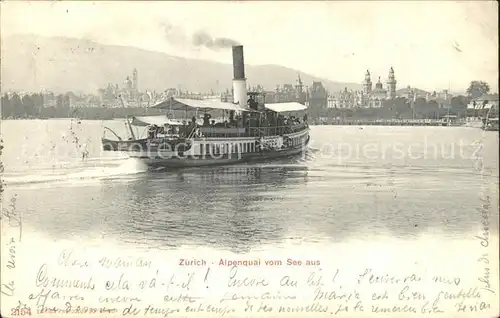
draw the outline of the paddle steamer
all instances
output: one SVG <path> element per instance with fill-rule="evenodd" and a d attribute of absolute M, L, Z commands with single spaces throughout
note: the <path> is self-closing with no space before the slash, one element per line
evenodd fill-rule
<path fill-rule="evenodd" d="M 131 157 L 140 159 L 148 165 L 155 167 L 188 167 L 229 164 L 286 157 L 300 154 L 306 151 L 310 138 L 307 120 L 307 106 L 296 102 L 278 103 L 265 103 L 265 95 L 254 92 L 247 92 L 242 46 L 233 46 L 233 102 L 176 98 L 172 97 L 152 107 L 169 111 L 183 111 L 197 114 L 190 119 L 182 122 L 167 117 L 151 119 L 131 117 L 125 122 L 131 138 L 124 140 L 110 128 L 105 129 L 115 135 L 116 140 L 101 138 L 104 151 L 117 151 L 126 152 Z M 148 136 L 144 138 L 136 138 L 132 126 L 148 126 Z M 210 117 L 213 112 L 228 114 L 227 119 L 218 122 Z"/>

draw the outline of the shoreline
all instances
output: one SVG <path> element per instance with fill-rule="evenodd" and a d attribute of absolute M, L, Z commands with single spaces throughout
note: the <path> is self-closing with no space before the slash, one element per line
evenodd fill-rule
<path fill-rule="evenodd" d="M 440 126 L 445 126 L 441 120 L 421 120 L 417 121 L 407 120 L 337 120 L 334 121 L 330 120 L 325 121 L 315 120 L 311 120 L 310 125 L 321 126 L 392 126 L 431 126 L 435 127 Z M 56 117 L 50 118 L 46 117 L 26 118 L 2 118 L 2 120 L 20 121 L 37 120 L 73 120 L 96 121 L 101 121 L 122 120 L 127 117 L 118 116 L 117 117 L 105 118 L 93 118 L 71 117 Z M 454 127 L 464 127 L 464 125 L 455 125 Z"/>
<path fill-rule="evenodd" d="M 352 120 L 318 120 L 312 121 L 311 125 L 327 125 L 350 126 L 445 126 L 441 120 L 422 119 L 416 120 L 402 120 L 386 119 L 382 120 L 354 119 Z"/>

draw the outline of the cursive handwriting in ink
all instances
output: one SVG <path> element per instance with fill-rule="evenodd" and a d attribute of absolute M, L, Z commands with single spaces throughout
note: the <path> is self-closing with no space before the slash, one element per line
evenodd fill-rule
<path fill-rule="evenodd" d="M 170 278 L 168 283 L 165 283 L 166 287 L 166 291 L 168 294 L 170 287 L 170 286 L 175 287 L 177 287 L 186 290 L 184 291 L 189 291 L 192 283 L 195 272 L 191 272 L 189 274 L 188 272 L 186 279 L 183 279 L 175 276 L 175 274 L 172 274 Z"/>
<path fill-rule="evenodd" d="M 106 290 L 110 290 L 114 291 L 121 290 L 130 290 L 129 282 L 128 280 L 124 278 L 125 273 L 121 273 L 121 274 L 118 280 L 112 280 L 106 281 L 105 286 Z"/>
<path fill-rule="evenodd" d="M 480 208 L 476 209 L 480 214 L 482 227 L 480 236 L 475 236 L 480 242 L 481 246 L 485 249 L 489 248 L 489 236 L 490 232 L 489 225 L 489 217 L 490 199 L 487 195 L 486 198 L 480 198 L 483 202 Z M 478 261 L 484 265 L 482 275 L 478 279 L 482 286 L 481 289 L 489 292 L 494 294 L 490 281 L 490 269 L 489 264 L 490 264 L 488 251 L 486 249 L 478 259 Z"/>
<path fill-rule="evenodd" d="M 73 256 L 73 250 L 63 250 L 59 256 L 58 261 L 57 260 L 58 265 L 68 267 L 77 267 L 82 268 L 89 267 L 88 262 L 75 259 Z"/>
<path fill-rule="evenodd" d="M 104 307 L 98 308 L 76 305 L 78 306 L 74 306 L 69 302 L 65 302 L 65 308 L 50 307 L 42 306 L 37 309 L 37 314 L 66 314 L 64 315 L 74 314 L 75 317 L 77 313 L 80 317 L 86 317 L 90 314 L 108 314 L 117 313 L 118 309 L 114 308 L 110 308 Z"/>
<path fill-rule="evenodd" d="M 474 237 L 481 241 L 480 242 L 481 246 L 485 248 L 489 247 L 489 214 L 490 200 L 489 196 L 486 196 L 486 198 L 482 199 L 483 203 L 481 207 L 476 210 L 480 213 L 482 227 L 480 236 L 476 236 Z"/>
<path fill-rule="evenodd" d="M 48 274 L 47 265 L 43 264 L 39 269 L 36 278 L 36 283 L 35 281 L 37 287 L 60 288 L 66 288 L 70 289 L 72 288 L 89 290 L 93 290 L 96 288 L 91 275 L 87 280 L 73 279 L 65 279 L 57 277 L 50 277 Z"/>
<path fill-rule="evenodd" d="M 470 312 L 470 313 L 474 312 L 478 312 L 490 309 L 491 305 L 488 303 L 481 301 L 477 301 L 473 303 L 466 303 L 464 300 L 460 302 L 455 304 L 456 311 L 459 312 Z"/>
<path fill-rule="evenodd" d="M 241 279 L 238 275 L 238 267 L 234 266 L 230 269 L 230 274 L 228 282 L 228 287 L 265 287 L 269 285 L 269 281 L 264 278 L 250 278 L 245 276 Z"/>
<path fill-rule="evenodd" d="M 2 212 L 0 216 L 1 220 L 7 219 L 8 225 L 11 227 L 19 229 L 19 237 L 18 241 L 21 242 L 22 231 L 22 227 L 21 216 L 17 214 L 16 210 L 16 206 L 17 194 L 13 194 L 15 195 L 10 199 L 10 203 L 6 207 L 2 207 Z M 8 270 L 14 270 L 16 267 L 16 241 L 12 236 L 8 241 L 8 249 L 7 264 L 6 266 Z M 15 292 L 15 282 L 12 280 L 7 283 L 1 285 L 1 293 L 7 296 L 14 296 Z"/>
<path fill-rule="evenodd" d="M 48 289 L 43 288 L 37 293 L 31 293 L 28 298 L 30 300 L 36 301 L 36 306 L 38 309 L 46 307 L 47 300 L 53 300 L 57 301 L 66 300 L 73 300 L 80 301 L 84 300 L 84 297 L 77 295 L 68 295 L 62 294 L 56 290 Z"/>
<path fill-rule="evenodd" d="M 254 295 L 241 295 L 239 294 L 226 292 L 222 298 L 221 297 L 220 303 L 224 302 L 225 301 L 241 301 L 246 300 L 247 302 L 253 300 L 265 300 L 263 301 L 272 300 L 284 300 L 297 299 L 297 296 L 293 295 L 294 294 L 288 295 L 283 295 L 278 291 L 274 293 L 270 292 L 265 292 L 259 295 L 260 294 Z"/>
<path fill-rule="evenodd" d="M 298 282 L 297 281 L 290 278 L 290 276 L 286 275 L 287 276 L 283 276 L 280 281 L 280 286 L 283 287 L 297 287 Z"/>
<path fill-rule="evenodd" d="M 15 239 L 13 238 L 11 238 L 9 242 L 7 243 L 8 249 L 7 269 L 15 269 L 16 267 L 16 250 Z"/>
<path fill-rule="evenodd" d="M 16 208 L 17 194 L 13 194 L 15 195 L 10 199 L 10 202 L 8 206 L 2 208 L 2 212 L 0 218 L 2 219 L 6 218 L 9 225 L 9 226 L 15 228 L 19 228 L 19 242 L 21 242 L 22 232 L 22 220 L 21 215 L 18 214 Z"/>
<path fill-rule="evenodd" d="M 282 306 L 284 305 L 279 306 L 278 313 L 280 313 L 284 312 L 288 313 L 307 312 L 305 313 L 314 312 L 327 312 L 329 307 L 321 305 L 319 302 L 314 302 L 314 303 L 306 305 L 299 304 L 295 306 L 289 307 L 291 306 Z"/>
<path fill-rule="evenodd" d="M 319 269 L 319 270 L 315 272 L 311 272 L 308 277 L 307 282 L 306 282 L 309 287 L 316 287 L 323 286 L 322 278 L 323 280 L 323 278 L 320 272 L 321 272 L 321 269 Z M 338 271 L 338 269 L 336 273 L 337 275 Z"/>
<path fill-rule="evenodd" d="M 10 238 L 10 239 L 7 244 L 8 248 L 7 260 L 7 264 L 6 266 L 8 270 L 14 270 L 16 267 L 16 247 L 15 243 L 16 243 L 14 238 Z M 1 293 L 9 297 L 14 296 L 15 292 L 15 282 L 12 280 L 7 283 L 1 285 Z"/>
<path fill-rule="evenodd" d="M 478 280 L 483 286 L 482 289 L 486 291 L 490 292 L 494 294 L 495 292 L 492 290 L 490 282 L 490 268 L 488 267 L 489 261 L 487 252 L 478 259 L 478 262 L 481 262 L 485 264 L 483 275 L 484 276 L 479 277 Z"/>
<path fill-rule="evenodd" d="M 336 290 L 329 290 L 325 291 L 320 287 L 316 288 L 314 292 L 314 301 L 323 300 L 329 300 L 327 301 L 336 300 L 340 300 L 349 301 L 352 299 L 360 300 L 360 295 L 356 290 L 348 291 L 350 290 L 342 291 L 340 290 L 341 286 Z"/>
<path fill-rule="evenodd" d="M 4 284 L 1 285 L 1 293 L 9 297 L 14 296 L 15 292 L 15 285 L 14 281 L 9 281 L 8 283 Z"/>

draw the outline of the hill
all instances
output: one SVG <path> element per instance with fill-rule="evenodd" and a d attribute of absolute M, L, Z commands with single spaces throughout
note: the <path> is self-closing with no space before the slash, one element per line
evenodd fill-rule
<path fill-rule="evenodd" d="M 403 88 L 396 90 L 396 95 L 400 96 L 402 95 L 409 94 L 412 90 L 417 96 L 421 97 L 423 96 L 425 97 L 429 92 L 426 91 L 418 88 L 413 88 L 405 87 L 407 88 Z"/>
<path fill-rule="evenodd" d="M 98 88 L 104 88 L 109 83 L 122 85 L 126 77 L 131 74 L 133 68 L 137 68 L 139 75 L 139 90 L 153 89 L 161 92 L 167 88 L 181 87 L 190 91 L 199 92 L 224 90 L 231 87 L 232 69 L 231 61 L 227 64 L 203 60 L 189 59 L 131 47 L 106 45 L 83 39 L 52 37 L 41 37 L 29 35 L 16 35 L 2 38 L 1 47 L 1 85 L 2 91 L 10 90 L 19 91 L 38 91 L 46 89 L 58 92 L 73 91 L 83 93 L 96 93 Z M 246 73 L 250 85 L 260 84 L 267 89 L 274 89 L 277 84 L 295 84 L 298 70 L 276 65 L 246 65 Z M 331 81 L 300 72 L 304 85 L 311 85 L 313 81 L 321 81 L 329 91 L 338 91 L 346 87 L 350 89 L 359 89 L 362 85 L 354 83 L 344 83 Z"/>

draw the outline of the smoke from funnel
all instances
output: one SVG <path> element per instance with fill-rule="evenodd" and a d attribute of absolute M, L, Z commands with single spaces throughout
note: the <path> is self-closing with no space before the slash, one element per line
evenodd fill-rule
<path fill-rule="evenodd" d="M 192 39 L 195 46 L 203 46 L 210 49 L 214 50 L 227 48 L 231 48 L 233 46 L 240 44 L 236 41 L 230 38 L 218 37 L 214 38 L 205 31 L 199 31 L 194 34 Z"/>

